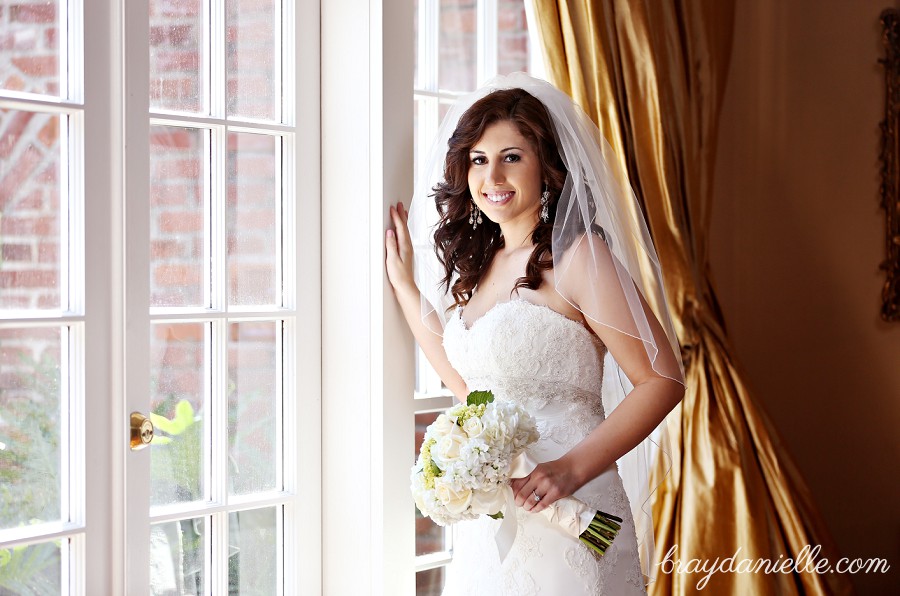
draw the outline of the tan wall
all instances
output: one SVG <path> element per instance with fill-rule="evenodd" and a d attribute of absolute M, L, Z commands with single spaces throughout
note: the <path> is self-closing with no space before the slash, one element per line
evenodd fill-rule
<path fill-rule="evenodd" d="M 853 580 L 860 594 L 890 594 L 900 582 L 900 323 L 888 324 L 879 319 L 885 217 L 879 206 L 879 123 L 883 116 L 883 72 L 876 61 L 881 55 L 879 13 L 892 4 L 885 0 L 738 0 L 732 66 L 724 103 L 716 177 L 712 246 L 712 266 L 729 330 L 752 387 L 777 426 L 806 479 L 844 557 L 885 557 L 893 567 L 888 575 L 857 575 Z"/>

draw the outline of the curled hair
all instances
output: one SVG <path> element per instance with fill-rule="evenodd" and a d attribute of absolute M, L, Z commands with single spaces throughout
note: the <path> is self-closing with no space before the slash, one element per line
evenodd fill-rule
<path fill-rule="evenodd" d="M 558 201 L 566 179 L 567 171 L 560 155 L 551 119 L 544 104 L 524 90 L 515 88 L 493 91 L 473 104 L 462 116 L 448 143 L 443 180 L 433 188 L 435 201 L 440 218 L 434 234 L 435 252 L 444 269 L 443 285 L 452 293 L 456 305 L 466 305 L 497 251 L 505 245 L 499 226 L 487 218 L 475 229 L 468 223 L 472 198 L 468 184 L 471 148 L 479 141 L 488 127 L 496 122 L 507 121 L 515 125 L 519 133 L 530 142 L 542 169 L 542 177 L 550 193 L 549 220 L 545 223 L 539 220 L 531 235 L 534 248 L 527 262 L 525 275 L 517 279 L 513 291 L 523 287 L 536 291 L 543 282 L 543 272 L 553 267 L 551 239 Z M 455 273 L 459 278 L 450 286 Z"/>

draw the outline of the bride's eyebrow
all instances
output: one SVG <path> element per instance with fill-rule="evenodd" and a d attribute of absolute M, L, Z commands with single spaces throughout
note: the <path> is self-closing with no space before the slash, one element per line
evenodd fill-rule
<path fill-rule="evenodd" d="M 518 147 L 514 146 L 512 147 L 508 147 L 500 150 L 499 153 L 516 150 L 517 151 L 522 151 L 522 149 Z M 470 153 L 485 154 L 485 152 L 481 150 L 474 149 L 470 149 Z"/>

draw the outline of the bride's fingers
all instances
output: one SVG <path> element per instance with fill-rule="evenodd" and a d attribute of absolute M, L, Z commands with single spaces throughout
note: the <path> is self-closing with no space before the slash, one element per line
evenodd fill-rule
<path fill-rule="evenodd" d="M 408 214 L 403 207 L 402 203 L 398 203 L 396 210 L 392 207 L 392 213 L 396 212 L 397 217 L 394 221 L 397 235 L 397 242 L 400 253 L 405 262 L 412 251 L 412 247 L 408 229 Z"/>
<path fill-rule="evenodd" d="M 515 499 L 517 506 L 522 507 L 529 511 L 535 502 L 533 501 L 534 495 L 537 489 L 537 483 L 532 477 L 526 477 L 523 484 L 521 484 L 515 494 Z"/>
<path fill-rule="evenodd" d="M 394 289 L 410 287 L 414 286 L 413 257 L 413 252 L 404 218 L 401 209 L 402 204 L 390 205 L 390 216 L 393 227 L 386 230 L 385 234 L 386 256 L 386 266 L 388 278 Z"/>
<path fill-rule="evenodd" d="M 516 478 L 510 480 L 510 485 L 513 490 L 513 495 L 517 494 L 520 489 L 527 483 L 527 477 L 525 478 Z"/>

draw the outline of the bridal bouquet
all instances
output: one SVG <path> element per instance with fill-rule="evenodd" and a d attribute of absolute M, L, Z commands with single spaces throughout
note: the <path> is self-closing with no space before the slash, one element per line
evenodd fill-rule
<path fill-rule="evenodd" d="M 507 401 L 495 402 L 491 391 L 473 391 L 467 398 L 467 404 L 458 404 L 439 416 L 426 430 L 419 456 L 411 474 L 411 488 L 418 510 L 441 526 L 486 515 L 496 519 L 504 518 L 502 510 L 511 499 L 510 479 L 527 476 L 536 465 L 523 451 L 539 439 L 534 418 L 517 404 Z M 555 502 L 540 512 L 602 556 L 620 529 L 623 519 L 593 509 L 575 497 L 566 497 Z M 512 523 L 506 520 L 497 533 L 497 543 L 503 559 L 511 547 L 517 526 L 512 515 Z"/>
<path fill-rule="evenodd" d="M 518 405 L 507 401 L 495 402 L 490 391 L 476 391 L 469 394 L 466 404 L 458 404 L 439 416 L 426 430 L 419 456 L 411 474 L 412 492 L 417 506 L 422 513 L 442 526 L 486 514 L 501 519 L 513 459 L 539 438 L 534 418 Z"/>

